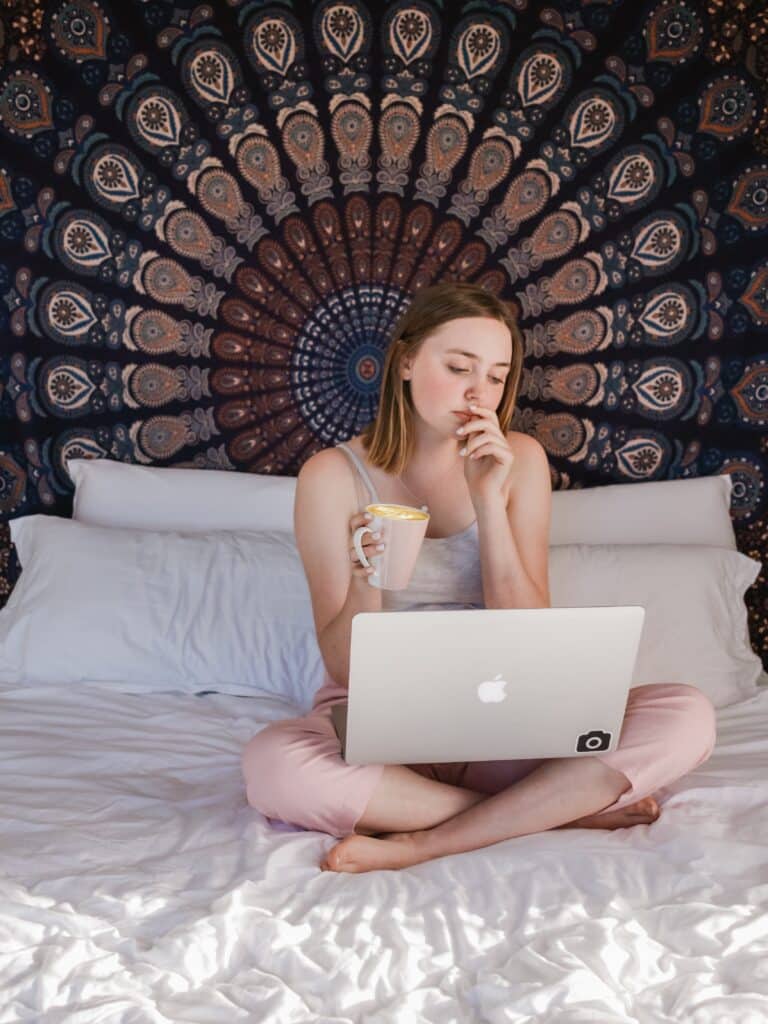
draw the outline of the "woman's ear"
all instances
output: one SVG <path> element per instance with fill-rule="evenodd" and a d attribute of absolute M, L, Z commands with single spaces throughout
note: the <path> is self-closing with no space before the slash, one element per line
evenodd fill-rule
<path fill-rule="evenodd" d="M 399 361 L 399 373 L 402 380 L 410 380 L 412 372 L 412 358 L 402 354 Z"/>

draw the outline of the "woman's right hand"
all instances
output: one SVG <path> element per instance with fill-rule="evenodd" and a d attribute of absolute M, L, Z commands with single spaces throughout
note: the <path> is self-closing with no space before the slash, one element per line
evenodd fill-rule
<path fill-rule="evenodd" d="M 350 518 L 350 538 L 349 549 L 352 566 L 352 578 L 367 580 L 374 571 L 374 567 L 365 567 L 361 562 L 356 551 L 353 540 L 356 530 L 363 526 L 370 526 L 372 516 L 368 513 L 357 513 Z M 382 554 L 385 547 L 379 532 L 372 533 L 365 533 L 362 538 L 362 546 L 365 557 L 369 561 L 374 557 Z"/>

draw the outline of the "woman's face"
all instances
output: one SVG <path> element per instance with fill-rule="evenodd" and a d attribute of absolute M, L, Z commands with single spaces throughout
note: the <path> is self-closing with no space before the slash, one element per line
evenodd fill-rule
<path fill-rule="evenodd" d="M 402 376 L 410 381 L 412 402 L 419 417 L 437 432 L 453 435 L 464 418 L 456 414 L 467 410 L 470 402 L 496 411 L 501 402 L 512 356 L 512 338 L 508 327 L 500 321 L 487 317 L 461 317 L 445 323 L 426 338 L 415 357 L 404 361 Z"/>

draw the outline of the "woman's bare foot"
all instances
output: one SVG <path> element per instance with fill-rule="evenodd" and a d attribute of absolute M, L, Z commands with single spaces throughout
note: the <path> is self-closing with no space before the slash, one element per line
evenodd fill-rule
<path fill-rule="evenodd" d="M 583 828 L 614 829 L 627 827 L 639 824 L 651 824 L 660 816 L 660 810 L 658 804 L 653 797 L 649 796 L 615 811 L 590 815 L 563 825 L 557 828 Z"/>
<path fill-rule="evenodd" d="M 418 833 L 406 832 L 402 833 L 382 833 L 377 837 L 354 834 L 344 838 L 330 850 L 320 866 L 322 870 L 357 873 L 373 870 L 398 869 L 419 863 L 422 858 L 417 852 L 415 838 Z"/>
<path fill-rule="evenodd" d="M 345 837 L 330 850 L 320 865 L 322 870 L 353 873 L 360 873 L 372 870 L 396 870 L 417 864 L 426 859 L 423 844 L 418 843 L 421 832 L 379 833 L 376 837 L 356 834 Z M 557 828 L 588 828 L 615 829 L 640 824 L 649 824 L 656 820 L 660 813 L 659 806 L 653 797 L 647 797 L 616 811 L 587 816 Z"/>

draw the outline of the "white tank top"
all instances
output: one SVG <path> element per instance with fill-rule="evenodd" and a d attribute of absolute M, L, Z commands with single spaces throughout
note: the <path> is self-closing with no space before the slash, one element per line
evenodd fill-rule
<path fill-rule="evenodd" d="M 484 608 L 477 525 L 476 519 L 467 529 L 451 536 L 440 538 L 425 537 L 408 587 L 403 591 L 382 591 L 382 611 L 464 608 Z M 343 442 L 336 446 L 343 450 L 351 460 L 370 495 L 361 508 L 370 503 L 377 503 L 381 500 L 362 461 L 356 453 Z"/>

